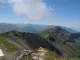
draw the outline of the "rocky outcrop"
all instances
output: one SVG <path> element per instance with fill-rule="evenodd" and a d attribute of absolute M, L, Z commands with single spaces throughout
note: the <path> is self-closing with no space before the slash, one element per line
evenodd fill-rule
<path fill-rule="evenodd" d="M 71 35 L 72 34 L 67 31 L 57 26 L 55 28 L 51 28 L 49 31 L 48 36 L 46 38 L 51 41 L 54 42 L 62 44 L 65 44 L 67 42 L 75 42 Z"/>
<path fill-rule="evenodd" d="M 23 56 L 28 55 L 33 51 L 30 50 L 25 50 L 21 51 L 14 53 L 11 55 L 11 53 L 8 57 L 7 56 L 5 60 L 18 60 L 23 57 Z"/>
<path fill-rule="evenodd" d="M 60 56 L 54 52 L 51 51 L 45 48 L 39 47 L 41 48 L 36 49 L 31 53 L 27 56 L 26 55 L 21 58 L 20 60 L 55 60 L 55 58 L 60 58 L 62 57 Z M 59 60 L 60 60 L 61 59 L 59 59 Z"/>

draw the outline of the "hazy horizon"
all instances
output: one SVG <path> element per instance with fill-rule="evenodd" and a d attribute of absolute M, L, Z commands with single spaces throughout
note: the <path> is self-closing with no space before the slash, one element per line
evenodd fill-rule
<path fill-rule="evenodd" d="M 80 21 L 80 17 L 79 17 L 80 15 L 80 11 L 79 13 L 80 9 L 80 6 L 79 8 L 80 4 L 80 0 L 0 0 L 0 23 L 4 23 L 2 22 L 9 23 L 27 23 L 36 24 L 51 25 L 58 25 L 68 27 L 80 27 L 80 23 L 79 23 Z"/>

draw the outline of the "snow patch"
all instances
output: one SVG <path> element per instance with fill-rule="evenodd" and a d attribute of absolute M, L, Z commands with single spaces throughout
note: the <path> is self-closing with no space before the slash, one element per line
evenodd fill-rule
<path fill-rule="evenodd" d="M 0 50 L 0 57 L 3 56 L 4 56 L 4 55 L 1 49 Z"/>

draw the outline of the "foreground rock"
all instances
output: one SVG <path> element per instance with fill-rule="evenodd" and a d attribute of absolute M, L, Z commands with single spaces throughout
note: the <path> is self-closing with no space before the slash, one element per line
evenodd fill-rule
<path fill-rule="evenodd" d="M 23 56 L 20 60 L 54 60 L 56 58 L 62 58 L 57 54 L 56 53 L 44 48 L 41 47 L 35 50 L 31 53 L 28 55 Z"/>

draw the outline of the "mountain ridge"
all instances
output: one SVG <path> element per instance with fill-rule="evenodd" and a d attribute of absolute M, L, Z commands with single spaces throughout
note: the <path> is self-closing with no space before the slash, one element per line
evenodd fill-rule
<path fill-rule="evenodd" d="M 12 31 L 10 32 L 9 32 L 2 34 L 5 38 L 6 40 L 7 41 L 12 44 L 19 48 L 21 50 L 32 50 L 36 49 L 40 47 L 46 48 L 52 51 L 55 51 L 58 55 L 62 56 L 64 54 L 60 51 L 58 50 L 60 49 L 58 49 L 50 42 L 37 34 L 32 33 L 28 33 L 22 32 L 24 33 L 16 31 Z"/>
<path fill-rule="evenodd" d="M 76 56 L 77 57 L 80 52 L 79 53 L 80 48 L 79 50 L 80 42 L 79 44 L 80 38 L 79 40 L 80 36 L 80 33 L 71 33 L 65 30 L 66 29 L 61 29 L 63 28 L 56 26 L 58 27 L 48 29 L 43 31 L 43 32 L 40 33 L 40 35 L 44 37 L 46 39 L 52 42 L 53 45 L 62 51 L 66 51 L 63 53 L 66 53 L 68 56 L 69 58 L 71 53 L 71 56 L 75 56 L 74 57 Z M 69 52 L 74 51 L 72 53 Z M 75 54 L 77 55 L 72 55 Z M 45 33 L 47 34 L 44 34 Z M 74 38 L 74 36 L 75 36 L 75 37 Z M 78 42 L 77 43 L 77 41 L 78 41 Z M 74 46 L 74 47 L 73 48 L 73 46 Z M 77 49 L 77 47 L 78 47 L 78 48 Z"/>

